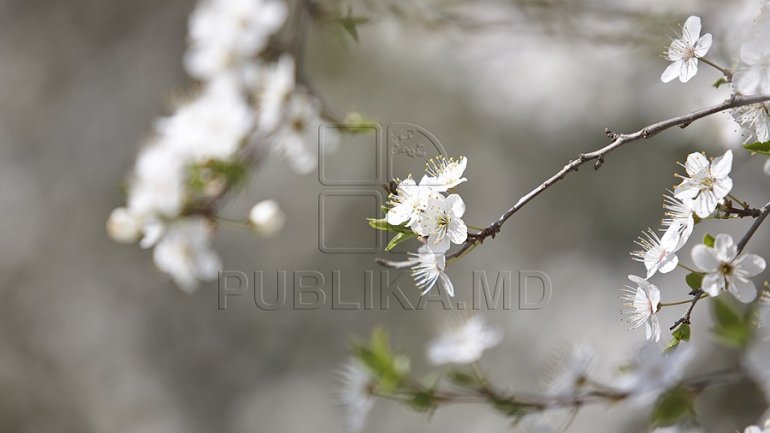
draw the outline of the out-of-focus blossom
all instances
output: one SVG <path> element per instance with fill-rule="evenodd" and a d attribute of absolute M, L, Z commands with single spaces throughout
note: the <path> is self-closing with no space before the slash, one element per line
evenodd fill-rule
<path fill-rule="evenodd" d="M 647 343 L 640 349 L 632 363 L 617 380 L 616 387 L 621 390 L 628 393 L 636 399 L 645 402 L 652 401 L 661 394 L 679 383 L 690 362 L 694 357 L 694 347 L 688 343 L 681 343 L 671 351 L 664 353 L 653 343 Z"/>
<path fill-rule="evenodd" d="M 351 358 L 343 367 L 339 374 L 340 375 L 341 385 L 338 398 L 345 412 L 345 426 L 347 430 L 352 433 L 360 432 L 365 425 L 369 414 L 375 402 L 375 399 L 371 392 L 374 382 L 373 378 L 366 366 L 356 359 Z"/>
<path fill-rule="evenodd" d="M 209 222 L 202 218 L 187 218 L 171 224 L 155 247 L 153 256 L 155 265 L 162 271 L 170 275 L 178 287 L 189 293 L 196 289 L 199 281 L 215 280 L 221 267 L 221 261 L 218 255 L 211 247 L 212 228 Z"/>
<path fill-rule="evenodd" d="M 110 237 L 117 242 L 124 243 L 132 243 L 137 241 L 142 231 L 142 220 L 125 207 L 119 207 L 112 211 L 107 221 L 107 231 Z"/>
<path fill-rule="evenodd" d="M 249 213 L 249 222 L 254 231 L 263 236 L 271 236 L 279 232 L 285 223 L 285 215 L 281 210 L 278 204 L 275 200 L 263 200 L 253 206 Z"/>
<path fill-rule="evenodd" d="M 744 143 L 763 142 L 770 141 L 770 104 L 765 103 L 755 104 L 740 107 L 732 110 L 733 119 L 741 126 L 744 139 Z"/>
<path fill-rule="evenodd" d="M 447 249 L 443 249 L 439 247 L 435 248 L 429 244 L 425 244 L 418 249 L 418 253 L 409 253 L 410 261 L 413 262 L 411 273 L 416 285 L 421 291 L 423 295 L 429 292 L 436 283 L 438 281 L 443 289 L 451 296 L 454 296 L 454 290 L 452 282 L 444 271 L 446 267 L 445 253 Z"/>
<path fill-rule="evenodd" d="M 459 326 L 447 330 L 440 336 L 430 342 L 427 349 L 427 356 L 430 363 L 434 365 L 439 365 L 451 363 L 458 364 L 468 364 L 476 361 L 480 358 L 484 351 L 497 345 L 502 337 L 500 331 L 488 325 L 481 316 L 477 315 L 470 318 Z"/>

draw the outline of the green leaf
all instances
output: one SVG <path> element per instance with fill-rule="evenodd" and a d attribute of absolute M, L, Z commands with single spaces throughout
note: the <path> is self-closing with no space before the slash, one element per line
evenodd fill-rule
<path fill-rule="evenodd" d="M 686 323 L 681 323 L 672 333 L 672 339 L 665 348 L 665 351 L 670 351 L 678 346 L 680 342 L 685 341 L 689 341 L 691 334 L 691 330 L 690 326 Z"/>
<path fill-rule="evenodd" d="M 686 282 L 689 287 L 694 290 L 700 290 L 702 286 L 702 282 L 705 275 L 704 273 L 694 272 L 690 272 L 686 277 Z"/>
<path fill-rule="evenodd" d="M 704 237 L 703 241 L 706 246 L 714 248 L 715 237 L 708 233 L 704 235 Z"/>
<path fill-rule="evenodd" d="M 459 371 L 450 371 L 447 376 L 450 381 L 455 384 L 462 387 L 473 387 L 479 384 L 479 380 L 474 375 Z"/>
<path fill-rule="evenodd" d="M 411 395 L 409 399 L 409 403 L 412 408 L 419 412 L 428 412 L 435 408 L 436 405 L 435 394 L 434 390 L 430 389 L 428 390 L 424 390 L 418 391 Z"/>
<path fill-rule="evenodd" d="M 729 83 L 728 82 L 724 77 L 720 77 L 719 79 L 715 81 L 712 85 L 714 88 L 718 88 L 725 84 Z"/>
<path fill-rule="evenodd" d="M 393 355 L 390 348 L 388 332 L 379 327 L 374 329 L 368 346 L 360 343 L 354 343 L 353 348 L 353 352 L 354 356 L 367 366 L 378 379 L 378 386 L 385 392 L 390 392 L 397 389 L 409 370 L 409 358 L 403 355 Z"/>
<path fill-rule="evenodd" d="M 670 426 L 693 418 L 695 414 L 694 407 L 695 394 L 688 390 L 680 386 L 668 391 L 658 398 L 650 418 L 652 423 L 655 427 L 661 427 Z"/>
<path fill-rule="evenodd" d="M 724 297 L 714 298 L 711 304 L 712 306 L 712 314 L 714 319 L 715 325 L 713 329 L 714 334 L 725 344 L 736 347 L 741 347 L 748 341 L 750 334 L 750 329 L 749 324 L 742 315 L 726 302 Z"/>
<path fill-rule="evenodd" d="M 409 239 L 417 237 L 415 233 L 397 233 L 391 240 L 386 247 L 384 251 L 390 251 L 394 248 L 399 244 Z"/>
<path fill-rule="evenodd" d="M 744 144 L 743 147 L 748 150 L 754 153 L 764 154 L 762 155 L 770 156 L 770 141 L 766 142 L 759 142 Z"/>
<path fill-rule="evenodd" d="M 342 27 L 350 36 L 354 41 L 359 42 L 359 36 L 357 28 L 360 25 L 368 23 L 370 20 L 369 18 L 361 17 L 357 17 L 351 16 L 349 11 L 348 16 L 339 18 L 337 20 Z"/>
<path fill-rule="evenodd" d="M 410 234 L 414 234 L 409 227 L 392 225 L 387 222 L 386 218 L 377 219 L 375 218 L 367 218 L 368 224 L 373 228 L 380 230 L 398 233 Z"/>

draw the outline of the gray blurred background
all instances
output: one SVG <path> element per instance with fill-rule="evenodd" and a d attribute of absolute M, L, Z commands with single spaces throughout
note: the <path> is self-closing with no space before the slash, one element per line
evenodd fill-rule
<path fill-rule="evenodd" d="M 425 372 L 424 345 L 454 315 L 432 305 L 425 311 L 332 311 L 329 304 L 314 311 L 293 311 L 290 305 L 273 312 L 259 310 L 248 295 L 230 299 L 227 311 L 217 310 L 217 282 L 206 284 L 195 295 L 187 296 L 153 268 L 148 251 L 112 243 L 103 226 L 111 209 L 124 203 L 120 187 L 154 118 L 166 113 L 168 97 L 190 85 L 180 65 L 191 1 L 0 0 L 0 257 L 0 430 L 22 432 L 227 432 L 342 431 L 342 414 L 335 402 L 336 370 L 347 357 L 351 336 L 366 336 L 377 323 L 390 328 L 395 346 L 412 354 L 416 370 Z M 604 127 L 624 132 L 719 101 L 728 91 L 709 88 L 719 76 L 706 65 L 692 82 L 663 85 L 658 78 L 667 64 L 659 54 L 688 14 L 698 14 L 715 41 L 710 57 L 729 65 L 744 25 L 758 10 L 758 2 L 682 1 L 525 0 L 512 2 L 354 2 L 352 11 L 374 21 L 359 28 L 361 43 L 353 43 L 335 25 L 313 26 L 307 51 L 309 75 L 329 105 L 339 112 L 359 111 L 383 124 L 408 121 L 433 133 L 450 155 L 468 156 L 467 182 L 457 189 L 467 203 L 466 223 L 484 226 L 575 155 L 605 145 Z M 505 332 L 505 340 L 482 360 L 494 381 L 515 390 L 538 389 L 541 369 L 553 351 L 570 341 L 586 341 L 597 350 L 597 375 L 605 380 L 644 340 L 643 330 L 627 331 L 620 313 L 619 291 L 629 273 L 641 274 L 644 268 L 626 255 L 640 230 L 659 223 L 661 198 L 688 152 L 703 148 L 713 155 L 741 142 L 728 115 L 720 115 L 613 152 L 598 173 L 586 166 L 517 214 L 498 236 L 449 269 L 460 300 L 471 298 L 472 270 L 513 271 L 525 270 L 545 271 L 553 282 L 553 298 L 545 309 L 534 311 L 493 311 L 484 314 Z M 275 197 L 288 215 L 286 229 L 274 239 L 259 239 L 224 226 L 216 240 L 228 270 L 265 270 L 267 283 L 278 270 L 341 271 L 342 299 L 361 300 L 365 270 L 379 271 L 371 254 L 321 254 L 318 248 L 318 199 L 327 188 L 314 175 L 296 176 L 280 161 L 271 161 L 223 212 L 240 219 L 255 201 Z M 378 402 L 365 431 L 510 431 L 509 422 L 483 406 L 444 407 L 429 418 L 393 403 Z M 707 392 L 698 407 L 707 432 L 732 431 L 754 421 L 766 406 L 760 394 L 747 383 Z M 325 216 L 325 235 L 346 245 L 372 244 L 364 219 L 373 212 L 354 197 L 337 197 Z M 644 407 L 590 407 L 579 414 L 570 432 L 644 431 Z M 769 199 L 761 160 L 736 151 L 733 192 L 759 206 Z M 729 351 L 715 351 L 705 304 L 694 313 L 694 340 L 700 354 L 692 371 L 716 369 L 736 362 Z M 351 138 L 328 161 L 351 176 L 366 177 L 372 163 Z M 666 302 L 684 298 L 683 271 L 655 277 Z M 698 225 L 694 239 L 706 231 L 740 236 L 749 222 Z M 768 228 L 761 229 L 749 248 L 768 257 Z M 682 311 L 673 308 L 660 316 L 666 329 Z M 402 286 L 415 299 L 416 290 L 408 282 Z M 680 257 L 690 265 L 688 246 Z"/>

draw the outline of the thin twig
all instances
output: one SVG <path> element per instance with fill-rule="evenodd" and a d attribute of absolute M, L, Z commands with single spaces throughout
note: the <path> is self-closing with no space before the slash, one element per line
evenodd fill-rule
<path fill-rule="evenodd" d="M 739 254 L 741 253 L 749 241 L 770 212 L 770 202 L 764 206 L 760 209 L 760 213 L 759 215 L 747 232 L 737 245 Z"/>
<path fill-rule="evenodd" d="M 494 238 L 506 221 L 514 214 L 532 200 L 587 162 L 595 160 L 594 168 L 598 169 L 603 165 L 606 155 L 624 145 L 639 140 L 649 138 L 675 126 L 686 127 L 696 120 L 730 109 L 762 102 L 770 100 L 770 95 L 752 96 L 733 95 L 728 99 L 719 104 L 683 115 L 652 124 L 635 132 L 627 134 L 617 134 L 609 130 L 604 131 L 612 141 L 609 145 L 592 152 L 580 154 L 576 159 L 572 160 L 556 173 L 531 191 L 523 196 L 496 221 L 491 224 L 479 233 L 472 236 L 469 234 L 468 238 L 457 251 L 447 256 L 448 259 L 461 255 L 473 245 L 481 243 L 488 237 Z"/>

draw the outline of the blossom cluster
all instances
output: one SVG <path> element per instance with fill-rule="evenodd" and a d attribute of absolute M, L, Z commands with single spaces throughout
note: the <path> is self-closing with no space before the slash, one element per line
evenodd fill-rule
<path fill-rule="evenodd" d="M 467 240 L 468 234 L 467 227 L 462 218 L 465 212 L 465 203 L 458 194 L 449 193 L 453 188 L 467 180 L 463 175 L 467 165 L 467 158 L 463 157 L 456 159 L 438 156 L 426 162 L 426 173 L 418 183 L 410 175 L 404 180 L 395 182 L 396 186 L 389 198 L 387 214 L 383 220 L 370 219 L 370 226 L 398 233 L 389 248 L 404 240 L 414 237 L 418 238 L 422 244 L 417 253 L 409 253 L 410 258 L 408 264 L 412 269 L 412 273 L 416 286 L 425 294 L 438 282 L 451 297 L 455 294 L 451 281 L 444 271 L 446 267 L 446 253 L 452 244 L 462 244 Z"/>
<path fill-rule="evenodd" d="M 154 248 L 154 262 L 158 269 L 170 275 L 180 288 L 189 291 L 194 289 L 199 281 L 215 278 L 222 262 L 210 245 L 217 221 L 215 207 L 223 196 L 243 182 L 250 169 L 263 157 L 271 153 L 285 158 L 293 169 L 300 173 L 307 173 L 315 169 L 317 157 L 317 133 L 322 120 L 319 101 L 295 79 L 295 62 L 291 53 L 278 43 L 277 34 L 289 18 L 289 8 L 283 0 L 202 0 L 189 18 L 188 46 L 184 56 L 184 68 L 197 82 L 190 96 L 178 102 L 172 114 L 155 121 L 149 140 L 140 151 L 127 183 L 127 205 L 113 210 L 107 224 L 108 232 L 115 241 L 129 243 L 138 241 L 143 248 Z M 273 200 L 267 200 L 251 211 L 250 225 L 260 234 L 272 234 L 282 226 L 283 215 Z M 334 137 L 326 137 L 328 144 L 334 144 Z"/>
<path fill-rule="evenodd" d="M 672 195 L 664 196 L 665 215 L 662 221 L 663 235 L 659 237 L 653 230 L 646 231 L 636 242 L 642 249 L 631 253 L 632 257 L 645 265 L 647 277 L 628 276 L 635 285 L 627 287 L 621 296 L 632 329 L 645 325 L 647 338 L 658 341 L 660 337 L 660 327 L 656 313 L 660 307 L 661 296 L 659 288 L 647 280 L 658 272 L 669 273 L 679 265 L 677 253 L 686 243 L 691 235 L 696 222 L 718 215 L 733 187 L 731 176 L 733 153 L 729 150 L 710 161 L 701 153 L 690 153 L 684 166 L 687 176 L 680 175 L 682 182 L 676 186 Z M 727 234 L 719 234 L 714 238 L 708 237 L 708 244 L 698 244 L 692 250 L 692 259 L 697 269 L 694 273 L 700 281 L 696 294 L 702 292 L 714 298 L 724 291 L 730 292 L 740 301 L 746 303 L 756 298 L 757 290 L 754 284 L 749 278 L 757 275 L 765 269 L 765 261 L 759 255 L 742 253 L 731 236 Z"/>
<path fill-rule="evenodd" d="M 770 95 L 770 46 L 767 42 L 770 38 L 770 14 L 766 9 L 758 18 L 751 30 L 749 38 L 741 45 L 734 74 L 717 67 L 726 74 L 725 82 L 729 81 L 735 94 L 748 96 L 759 95 Z M 666 59 L 672 62 L 661 75 L 661 80 L 666 83 L 678 78 L 684 84 L 697 74 L 699 60 L 711 65 L 716 66 L 705 57 L 712 45 L 712 36 L 709 32 L 701 36 L 701 18 L 696 16 L 690 16 L 684 23 L 680 36 L 673 40 L 664 55 Z M 742 128 L 746 143 L 770 141 L 770 102 L 762 102 L 732 109 L 733 118 Z"/>

